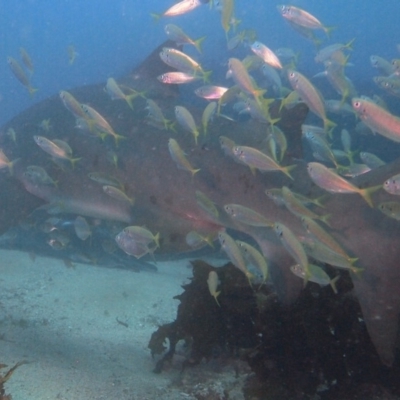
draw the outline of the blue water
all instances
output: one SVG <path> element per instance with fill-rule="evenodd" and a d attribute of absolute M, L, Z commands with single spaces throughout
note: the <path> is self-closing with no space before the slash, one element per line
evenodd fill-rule
<path fill-rule="evenodd" d="M 77 86 L 105 81 L 110 76 L 117 77 L 127 72 L 166 38 L 163 29 L 165 23 L 174 23 L 180 26 L 192 37 L 207 36 L 202 57 L 197 56 L 206 69 L 214 70 L 214 83 L 229 84 L 224 78 L 228 56 L 243 57 L 251 52 L 244 48 L 227 53 L 225 35 L 221 26 L 219 13 L 205 5 L 188 14 L 174 18 L 165 18 L 156 24 L 150 15 L 151 12 L 162 12 L 174 3 L 169 0 L 148 1 L 140 0 L 88 1 L 64 0 L 0 0 L 0 97 L 0 125 L 32 104 L 58 92 Z M 319 18 L 326 26 L 335 26 L 330 43 L 345 42 L 356 37 L 351 61 L 355 66 L 347 69 L 347 74 L 355 83 L 357 88 L 371 86 L 370 91 L 380 92 L 374 86 L 371 79 L 377 73 L 369 66 L 369 55 L 377 54 L 390 60 L 400 56 L 395 47 L 400 40 L 397 34 L 399 28 L 398 19 L 400 7 L 398 0 L 372 1 L 358 1 L 334 0 L 328 1 L 304 0 L 291 3 L 307 10 Z M 241 27 L 255 29 L 260 40 L 273 49 L 280 47 L 290 47 L 301 54 L 299 70 L 310 76 L 323 68 L 314 62 L 315 46 L 294 32 L 278 13 L 276 6 L 280 1 L 251 0 L 237 0 L 235 14 L 242 22 Z M 31 85 L 39 89 L 32 100 L 12 74 L 6 62 L 7 55 L 19 59 L 19 49 L 22 45 L 31 56 L 35 67 Z M 72 43 L 79 54 L 73 66 L 68 65 L 67 46 Z M 188 53 L 195 54 L 188 48 Z"/>

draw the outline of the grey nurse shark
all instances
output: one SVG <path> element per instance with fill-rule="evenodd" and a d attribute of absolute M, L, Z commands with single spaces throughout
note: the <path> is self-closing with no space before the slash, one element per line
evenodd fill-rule
<path fill-rule="evenodd" d="M 206 234 L 226 227 L 250 236 L 257 242 L 272 266 L 272 277 L 277 290 L 286 301 L 296 298 L 304 283 L 288 270 L 294 262 L 278 241 L 272 229 L 251 227 L 236 223 L 223 213 L 223 205 L 230 203 L 240 204 L 253 209 L 273 221 L 280 221 L 298 235 L 304 234 L 298 218 L 284 208 L 278 206 L 264 194 L 265 189 L 287 185 L 293 190 L 311 197 L 317 197 L 324 193 L 312 183 L 308 176 L 301 152 L 301 126 L 309 110 L 303 103 L 290 110 L 283 109 L 278 125 L 283 129 L 289 141 L 288 153 L 284 161 L 285 165 L 296 163 L 292 181 L 280 172 L 254 174 L 245 166 L 225 155 L 219 145 L 219 135 L 225 135 L 239 144 L 259 147 L 265 137 L 265 125 L 253 120 L 239 122 L 218 118 L 210 125 L 208 136 L 200 138 L 199 145 L 195 145 L 192 135 L 177 128 L 177 132 L 162 130 L 149 124 L 146 118 L 145 101 L 138 99 L 132 111 L 124 101 L 111 101 L 102 84 L 76 88 L 69 92 L 80 102 L 92 106 L 105 117 L 117 133 L 126 137 L 117 148 L 112 141 L 102 141 L 84 134 L 75 128 L 75 119 L 62 103 L 58 95 L 34 105 L 11 120 L 1 130 L 1 147 L 9 159 L 20 159 L 15 164 L 13 177 L 5 170 L 0 176 L 1 187 L 0 206 L 0 233 L 4 232 L 26 219 L 36 209 L 49 204 L 58 204 L 63 215 L 87 217 L 97 224 L 107 220 L 111 238 L 117 233 L 115 226 L 139 225 L 160 233 L 161 245 L 154 257 L 179 255 L 191 251 L 184 238 L 192 229 Z M 352 257 L 358 257 L 357 265 L 365 270 L 352 278 L 370 336 L 383 363 L 389 365 L 393 364 L 400 306 L 400 224 L 371 207 L 358 195 L 337 194 L 326 196 L 324 213 L 330 214 L 331 232 Z M 196 119 L 200 118 L 199 112 L 184 101 L 175 86 L 162 84 L 155 78 L 169 68 L 159 60 L 159 53 L 164 46 L 174 46 L 168 41 L 150 54 L 145 61 L 117 82 L 140 91 L 145 90 L 147 97 L 155 100 L 168 118 L 173 119 L 175 105 L 184 105 L 192 111 Z M 66 141 L 80 160 L 75 167 L 60 169 L 34 142 L 33 135 L 41 135 Z M 100 185 L 87 177 L 90 172 L 107 173 L 121 181 L 127 194 L 135 198 L 134 206 L 117 200 L 105 194 Z M 366 187 L 380 184 L 391 175 L 400 172 L 400 160 L 364 175 L 354 182 L 359 186 Z M 176 138 L 194 167 L 201 170 L 193 177 L 186 171 L 177 168 L 169 153 L 167 144 L 170 137 Z M 58 185 L 34 185 L 23 176 L 28 165 L 36 165 L 45 168 Z M 221 211 L 221 217 L 216 219 L 197 205 L 195 193 L 198 189 L 213 201 Z M 390 195 L 381 190 L 373 195 L 374 204 L 390 199 Z M 46 134 L 38 126 L 44 119 L 50 119 L 53 128 Z M 16 144 L 4 133 L 12 127 L 17 134 Z M 118 158 L 117 167 L 110 157 L 110 153 Z M 276 103 L 272 111 L 277 117 L 278 108 Z M 53 256 L 65 257 L 60 251 Z"/>

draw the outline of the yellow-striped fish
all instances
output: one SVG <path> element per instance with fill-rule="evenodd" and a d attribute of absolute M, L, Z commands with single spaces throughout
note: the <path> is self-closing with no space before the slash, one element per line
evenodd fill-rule
<path fill-rule="evenodd" d="M 13 74 L 16 78 L 28 91 L 31 96 L 35 93 L 38 89 L 32 87 L 30 81 L 26 75 L 24 71 L 17 61 L 13 58 L 11 57 L 7 57 L 7 62 Z"/>
<path fill-rule="evenodd" d="M 200 171 L 200 169 L 194 169 L 189 162 L 186 157 L 184 153 L 178 143 L 175 139 L 170 138 L 168 142 L 168 146 L 171 157 L 176 164 L 178 168 L 189 172 L 194 176 L 196 173 Z"/>
<path fill-rule="evenodd" d="M 378 133 L 387 138 L 396 142 L 400 142 L 400 118 L 393 115 L 372 101 L 362 98 L 353 98 L 352 101 L 353 108 L 356 113 L 363 122 L 366 125 L 374 132 Z"/>
<path fill-rule="evenodd" d="M 371 194 L 377 190 L 382 187 L 381 185 L 363 189 L 357 187 L 345 179 L 340 176 L 335 172 L 331 170 L 322 164 L 316 162 L 308 163 L 307 169 L 310 176 L 314 183 L 318 186 L 322 188 L 331 193 L 357 193 L 361 195 L 368 204 L 369 206 L 373 207 L 372 199 L 371 198 Z"/>
<path fill-rule="evenodd" d="M 292 70 L 288 70 L 287 73 L 288 79 L 293 89 L 297 91 L 302 99 L 308 106 L 312 112 L 313 112 L 323 120 L 325 129 L 328 131 L 336 125 L 327 118 L 325 109 L 324 100 L 320 94 L 311 82 L 303 75 L 296 71 Z"/>

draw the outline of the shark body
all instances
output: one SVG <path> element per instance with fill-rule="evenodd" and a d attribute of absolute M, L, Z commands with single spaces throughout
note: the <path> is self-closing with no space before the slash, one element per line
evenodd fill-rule
<path fill-rule="evenodd" d="M 116 233 L 115 228 L 130 225 L 145 226 L 153 232 L 160 232 L 161 246 L 156 254 L 172 257 L 190 251 L 185 239 L 187 233 L 193 230 L 206 234 L 216 232 L 224 227 L 251 236 L 258 244 L 272 265 L 272 276 L 278 292 L 288 301 L 294 299 L 301 290 L 303 283 L 291 273 L 289 268 L 294 262 L 278 241 L 272 229 L 251 227 L 235 222 L 222 212 L 224 205 L 234 203 L 249 207 L 273 221 L 280 221 L 297 234 L 304 234 L 299 218 L 277 205 L 264 194 L 265 189 L 288 186 L 295 191 L 311 197 L 318 197 L 326 193 L 314 185 L 308 176 L 301 149 L 301 126 L 308 113 L 307 107 L 301 103 L 292 109 L 278 112 L 279 102 L 270 111 L 281 119 L 278 123 L 288 138 L 289 146 L 283 165 L 297 164 L 292 181 L 279 172 L 253 174 L 250 169 L 225 155 L 220 147 L 218 137 L 223 134 L 241 145 L 260 147 L 265 137 L 265 125 L 253 120 L 241 122 L 219 119 L 210 125 L 208 134 L 196 147 L 192 135 L 179 129 L 175 132 L 163 130 L 152 126 L 146 117 L 145 100 L 138 99 L 133 112 L 124 101 L 111 101 L 100 84 L 73 89 L 71 93 L 80 102 L 89 105 L 103 114 L 117 133 L 125 137 L 117 149 L 112 141 L 103 142 L 76 129 L 75 119 L 56 95 L 33 106 L 11 120 L 2 129 L 2 133 L 13 127 L 19 138 L 15 144 L 4 134 L 0 137 L 1 147 L 10 159 L 18 159 L 13 176 L 6 173 L 0 175 L 1 194 L 0 201 L 0 233 L 5 232 L 25 219 L 38 208 L 52 206 L 67 215 L 80 215 L 96 220 L 109 222 L 110 237 Z M 379 210 L 369 207 L 359 195 L 327 195 L 324 212 L 332 215 L 330 221 L 334 237 L 352 257 L 357 257 L 359 266 L 364 269 L 362 275 L 352 278 L 370 336 L 383 363 L 389 365 L 393 364 L 400 308 L 400 245 L 400 224 L 382 215 Z M 172 47 L 173 43 L 164 43 L 149 55 L 144 62 L 118 82 L 139 91 L 146 91 L 146 96 L 155 100 L 169 119 L 174 120 L 173 106 L 183 104 L 175 85 L 163 85 L 155 78 L 169 69 L 160 61 L 159 54 L 163 47 Z M 41 133 L 38 123 L 49 118 L 53 126 L 48 136 L 66 141 L 80 159 L 75 168 L 61 169 L 34 144 L 33 136 Z M 135 197 L 134 206 L 111 198 L 104 193 L 101 186 L 87 177 L 90 172 L 108 173 L 121 181 L 127 194 Z M 186 171 L 178 169 L 168 152 L 168 141 L 170 137 L 177 139 L 194 167 L 201 170 L 193 177 Z M 387 178 L 400 171 L 400 160 L 366 174 L 354 182 L 360 186 L 366 187 L 381 184 Z M 23 173 L 29 165 L 41 165 L 58 184 L 53 186 L 34 185 L 26 179 Z M 217 219 L 200 208 L 195 199 L 198 190 L 207 195 L 222 211 Z M 374 204 L 391 199 L 383 190 L 373 196 Z M 193 113 L 196 120 L 200 121 L 200 111 L 185 104 Z M 110 154 L 116 154 L 118 159 L 111 162 Z"/>

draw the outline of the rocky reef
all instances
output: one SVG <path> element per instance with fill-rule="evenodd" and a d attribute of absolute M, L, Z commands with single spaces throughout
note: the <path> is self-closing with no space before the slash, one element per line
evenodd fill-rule
<path fill-rule="evenodd" d="M 202 261 L 193 261 L 193 277 L 190 283 L 183 286 L 184 291 L 176 297 L 180 302 L 176 320 L 162 326 L 152 335 L 149 344 L 153 356 L 159 358 L 153 371 L 159 373 L 173 360 L 178 342 L 183 341 L 186 351 L 182 369 L 220 358 L 231 362 L 234 367 L 246 363 L 251 371 L 243 381 L 242 387 L 244 398 L 266 400 L 312 399 L 316 400 L 379 399 L 394 400 L 400 396 L 399 365 L 397 353 L 396 361 L 391 369 L 382 365 L 367 332 L 357 300 L 352 293 L 353 286 L 346 271 L 340 271 L 341 276 L 337 283 L 339 293 L 335 295 L 330 287 L 321 287 L 313 283 L 308 283 L 297 300 L 291 305 L 282 304 L 268 285 L 250 285 L 245 275 L 231 264 L 216 268 Z M 219 290 L 218 302 L 211 296 L 207 286 L 207 279 L 210 271 L 218 272 Z M 216 398 L 229 399 L 229 393 Z M 338 274 L 337 270 L 330 270 L 326 271 Z"/>

